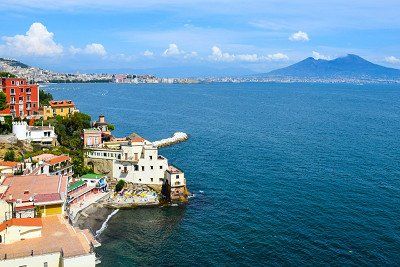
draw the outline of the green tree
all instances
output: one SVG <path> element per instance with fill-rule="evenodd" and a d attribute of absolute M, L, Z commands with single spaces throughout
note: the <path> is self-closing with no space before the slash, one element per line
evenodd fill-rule
<path fill-rule="evenodd" d="M 4 160 L 7 161 L 15 161 L 15 152 L 13 150 L 9 150 L 5 153 Z"/>
<path fill-rule="evenodd" d="M 10 115 L 8 116 L 4 116 L 4 123 L 3 121 L 0 125 L 0 134 L 8 134 L 12 132 L 12 116 Z"/>
<path fill-rule="evenodd" d="M 7 78 L 16 78 L 16 75 L 12 74 L 8 72 L 5 72 L 1 71 L 0 73 L 0 77 Z"/>
<path fill-rule="evenodd" d="M 1 90 L 0 91 L 0 111 L 6 109 L 8 106 L 6 98 L 6 94 Z"/>
<path fill-rule="evenodd" d="M 112 124 L 108 124 L 107 127 L 109 131 L 114 131 L 115 130 L 115 126 Z"/>
<path fill-rule="evenodd" d="M 125 181 L 121 179 L 122 180 L 119 180 L 115 187 L 115 191 L 118 192 L 120 192 L 123 188 L 125 185 Z"/>
<path fill-rule="evenodd" d="M 39 92 L 39 102 L 40 106 L 45 106 L 49 105 L 49 102 L 53 100 L 53 97 L 51 93 L 47 93 L 43 90 L 40 89 Z"/>

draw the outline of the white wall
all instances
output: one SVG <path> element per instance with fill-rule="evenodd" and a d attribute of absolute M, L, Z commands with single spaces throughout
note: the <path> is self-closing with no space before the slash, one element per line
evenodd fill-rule
<path fill-rule="evenodd" d="M 29 256 L 20 258 L 4 260 L 0 260 L 0 267 L 20 266 L 24 266 L 25 265 L 28 267 L 43 267 L 45 262 L 47 262 L 48 266 L 49 267 L 56 267 L 61 266 L 60 263 L 60 252 L 56 252 L 56 253 L 47 254 L 34 256 Z M 4 257 L 4 255 L 1 256 Z M 85 265 L 80 265 L 83 266 Z"/>
<path fill-rule="evenodd" d="M 63 267 L 83 267 L 81 266 L 88 267 L 93 267 L 95 266 L 96 256 L 95 258 L 95 253 L 91 253 L 93 254 L 88 254 L 80 256 L 75 257 L 65 258 L 63 260 Z"/>
<path fill-rule="evenodd" d="M 135 153 L 138 153 L 139 162 L 135 162 L 120 160 L 115 160 L 114 163 L 113 173 L 113 177 L 119 179 L 123 179 L 129 182 L 143 184 L 162 185 L 167 167 L 168 167 L 168 162 L 166 158 L 158 159 L 158 149 L 151 146 L 129 146 L 123 147 L 123 152 L 122 159 L 125 159 L 125 154 L 127 154 L 128 158 L 134 158 Z M 128 172 L 124 174 L 124 167 L 126 167 Z M 139 166 L 137 170 L 135 170 L 135 165 Z"/>

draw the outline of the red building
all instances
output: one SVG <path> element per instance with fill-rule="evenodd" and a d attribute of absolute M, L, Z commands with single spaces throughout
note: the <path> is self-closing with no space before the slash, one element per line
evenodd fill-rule
<path fill-rule="evenodd" d="M 20 78 L 1 78 L 0 87 L 6 95 L 7 98 L 8 108 L 0 112 L 2 114 L 10 114 L 16 117 L 29 117 L 33 115 L 37 115 L 39 107 L 39 89 L 37 84 L 29 84 L 26 79 Z"/>

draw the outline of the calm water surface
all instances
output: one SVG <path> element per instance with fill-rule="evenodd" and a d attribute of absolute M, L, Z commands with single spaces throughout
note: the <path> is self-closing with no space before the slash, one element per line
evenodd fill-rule
<path fill-rule="evenodd" d="M 249 84 L 149 85 L 91 84 L 63 84 L 44 87 L 58 99 L 65 98 L 74 100 L 81 111 L 91 114 L 94 119 L 102 112 L 108 120 L 116 125 L 115 135 L 122 136 L 136 131 L 151 141 L 167 137 L 177 130 L 191 134 L 190 141 L 161 150 L 162 154 L 185 171 L 189 188 L 195 195 L 187 207 L 154 208 L 118 212 L 110 221 L 108 227 L 100 237 L 102 244 L 96 251 L 101 258 L 102 266 L 159 265 L 256 265 L 400 265 L 400 165 L 400 85 Z"/>

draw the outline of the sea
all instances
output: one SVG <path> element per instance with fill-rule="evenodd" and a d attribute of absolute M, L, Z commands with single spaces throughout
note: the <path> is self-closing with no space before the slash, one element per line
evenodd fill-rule
<path fill-rule="evenodd" d="M 114 135 L 122 137 L 135 132 L 151 141 L 169 137 L 175 132 L 181 131 L 191 135 L 187 142 L 160 149 L 160 153 L 185 172 L 188 188 L 193 195 L 188 205 L 115 211 L 98 237 L 102 245 L 94 250 L 101 261 L 100 266 L 284 266 L 315 265 L 355 266 L 376 265 L 394 266 L 400 263 L 400 85 L 386 84 L 230 83 L 199 84 L 52 84 L 41 86 L 56 98 L 73 100 L 79 109 L 95 118 L 102 113 L 108 122 L 116 125 Z"/>

